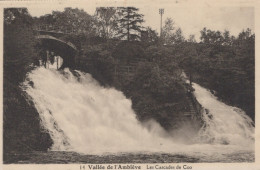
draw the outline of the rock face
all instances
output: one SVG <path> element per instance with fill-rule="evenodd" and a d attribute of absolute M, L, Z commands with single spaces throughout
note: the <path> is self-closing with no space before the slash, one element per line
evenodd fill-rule
<path fill-rule="evenodd" d="M 89 53 L 82 56 L 80 62 L 76 61 L 76 69 L 89 73 L 103 85 L 115 87 L 124 93 L 132 102 L 132 107 L 136 113 L 136 117 L 142 122 L 146 122 L 150 119 L 153 119 L 160 123 L 163 128 L 169 131 L 173 129 L 177 129 L 183 125 L 196 126 L 195 129 L 199 129 L 201 124 L 200 113 L 200 106 L 193 95 L 190 85 L 185 82 L 187 80 L 182 78 L 182 70 L 177 64 L 177 62 L 171 61 L 169 56 L 165 58 L 166 55 L 164 50 L 157 47 L 150 49 L 146 49 L 147 55 L 139 44 L 132 43 L 128 43 L 124 42 L 116 46 L 114 52 L 107 54 L 107 58 L 111 57 L 113 62 L 108 63 L 105 56 L 98 56 L 110 50 L 101 49 L 105 46 L 101 44 L 99 50 L 95 56 L 95 58 Z M 103 58 L 105 60 L 100 60 L 100 62 L 95 62 L 96 58 Z M 163 59 L 158 59 L 158 56 L 151 56 L 156 53 Z M 104 65 L 110 65 L 110 67 L 104 67 Z M 112 81 L 103 81 L 107 79 Z"/>
<path fill-rule="evenodd" d="M 21 89 L 12 85 L 8 80 L 4 80 L 4 110 L 3 114 L 4 120 L 3 133 L 4 153 L 12 152 L 16 152 L 23 151 L 21 152 L 32 151 L 47 151 L 50 146 L 52 145 L 52 141 L 49 134 L 41 127 L 39 115 L 33 104 L 29 101 L 27 101 L 25 96 Z"/>

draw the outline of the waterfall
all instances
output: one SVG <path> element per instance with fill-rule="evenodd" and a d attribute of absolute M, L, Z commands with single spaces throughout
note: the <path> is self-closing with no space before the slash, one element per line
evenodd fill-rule
<path fill-rule="evenodd" d="M 200 141 L 227 144 L 235 144 L 242 145 L 246 146 L 254 140 L 254 129 L 253 122 L 250 117 L 246 115 L 244 111 L 238 108 L 226 105 L 226 104 L 220 101 L 209 91 L 195 83 L 193 83 L 193 87 L 196 91 L 194 93 L 198 101 L 203 107 L 204 109 L 202 113 L 202 118 L 204 122 L 204 126 L 201 128 L 199 138 L 200 136 Z"/>
<path fill-rule="evenodd" d="M 131 100 L 126 98 L 122 92 L 112 88 L 107 88 L 103 87 L 89 74 L 78 71 L 72 72 L 67 69 L 60 71 L 47 69 L 40 67 L 28 73 L 26 81 L 23 84 L 23 88 L 34 103 L 37 110 L 40 116 L 42 125 L 49 133 L 54 143 L 51 150 L 68 151 L 73 151 L 86 154 L 97 154 L 127 152 L 155 152 L 182 153 L 194 155 L 200 154 L 225 153 L 240 151 L 254 151 L 254 128 L 252 125 L 252 120 L 241 110 L 237 108 L 229 106 L 219 101 L 210 92 L 196 84 L 194 84 L 196 98 L 206 110 L 202 115 L 205 124 L 197 135 L 197 141 L 191 144 L 186 144 L 178 142 L 177 137 L 169 136 L 170 132 L 166 132 L 158 123 L 152 120 L 145 124 L 138 121 L 134 112 L 131 106 Z"/>

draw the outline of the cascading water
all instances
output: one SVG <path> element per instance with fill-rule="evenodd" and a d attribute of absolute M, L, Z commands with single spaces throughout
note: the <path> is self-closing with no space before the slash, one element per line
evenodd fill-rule
<path fill-rule="evenodd" d="M 197 142 L 189 145 L 181 144 L 177 142 L 176 137 L 167 136 L 168 132 L 164 131 L 159 124 L 154 121 L 150 121 L 149 128 L 142 124 L 136 119 L 135 114 L 131 107 L 131 101 L 124 96 L 123 93 L 112 88 L 105 88 L 101 86 L 88 74 L 76 71 L 77 76 L 74 75 L 67 69 L 61 72 L 56 70 L 51 70 L 40 67 L 28 74 L 27 79 L 22 86 L 30 97 L 39 113 L 43 126 L 49 132 L 54 143 L 51 149 L 56 150 L 74 151 L 86 154 L 94 154 L 128 152 L 147 152 L 151 153 L 156 152 L 180 153 L 198 156 L 206 155 L 241 152 L 254 152 L 254 128 L 250 119 L 243 111 L 226 105 L 218 101 L 210 92 L 196 84 L 194 84 L 196 98 L 208 111 L 203 114 L 205 125 L 201 130 L 197 137 Z M 212 116 L 212 117 L 207 114 L 209 112 Z"/>
<path fill-rule="evenodd" d="M 207 90 L 195 83 L 193 83 L 193 88 L 194 86 L 195 91 L 194 93 L 199 103 L 203 106 L 204 110 L 202 113 L 202 117 L 205 123 L 203 127 L 201 128 L 199 136 L 201 140 L 199 141 L 211 142 L 215 142 L 225 144 L 234 144 L 248 146 L 254 139 L 254 131 L 253 122 L 245 113 L 245 112 L 238 108 L 229 106 L 217 100 L 217 98 Z"/>

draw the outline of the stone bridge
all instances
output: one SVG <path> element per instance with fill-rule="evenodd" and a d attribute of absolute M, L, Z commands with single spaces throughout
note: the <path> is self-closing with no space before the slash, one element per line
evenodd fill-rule
<path fill-rule="evenodd" d="M 67 35 L 72 34 L 66 31 L 64 32 L 60 31 L 62 30 L 48 29 L 43 29 L 39 27 L 34 27 L 35 38 L 39 40 L 38 47 L 42 52 L 41 56 L 42 55 L 47 55 L 47 51 L 52 52 L 54 52 L 55 56 L 59 56 L 63 58 L 63 63 L 61 67 L 61 68 L 68 67 L 74 67 L 75 61 L 75 57 L 78 53 L 78 50 L 76 46 L 72 43 L 64 38 Z M 49 28 L 51 27 L 47 27 L 45 28 Z"/>

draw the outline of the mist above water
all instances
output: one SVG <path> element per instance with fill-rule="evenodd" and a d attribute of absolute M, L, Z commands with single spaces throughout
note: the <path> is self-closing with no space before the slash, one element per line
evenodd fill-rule
<path fill-rule="evenodd" d="M 124 96 L 123 93 L 113 88 L 105 88 L 99 85 L 99 83 L 88 74 L 78 71 L 76 77 L 67 68 L 63 71 L 51 70 L 40 67 L 28 74 L 27 79 L 23 84 L 23 88 L 34 103 L 39 113 L 43 127 L 49 132 L 54 143 L 51 150 L 74 151 L 86 154 L 96 154 L 130 152 L 150 152 L 183 153 L 193 155 L 199 155 L 218 153 L 227 153 L 241 151 L 254 151 L 254 128 L 252 125 L 252 121 L 242 110 L 226 105 L 218 100 L 210 92 L 196 84 L 194 84 L 196 98 L 206 110 L 201 116 L 205 123 L 192 144 L 187 145 L 179 141 L 177 136 L 173 137 L 167 132 L 156 122 L 151 120 L 143 124 L 136 119 L 136 116 L 131 106 L 131 101 Z M 33 86 L 30 85 L 29 81 L 33 81 Z"/>

